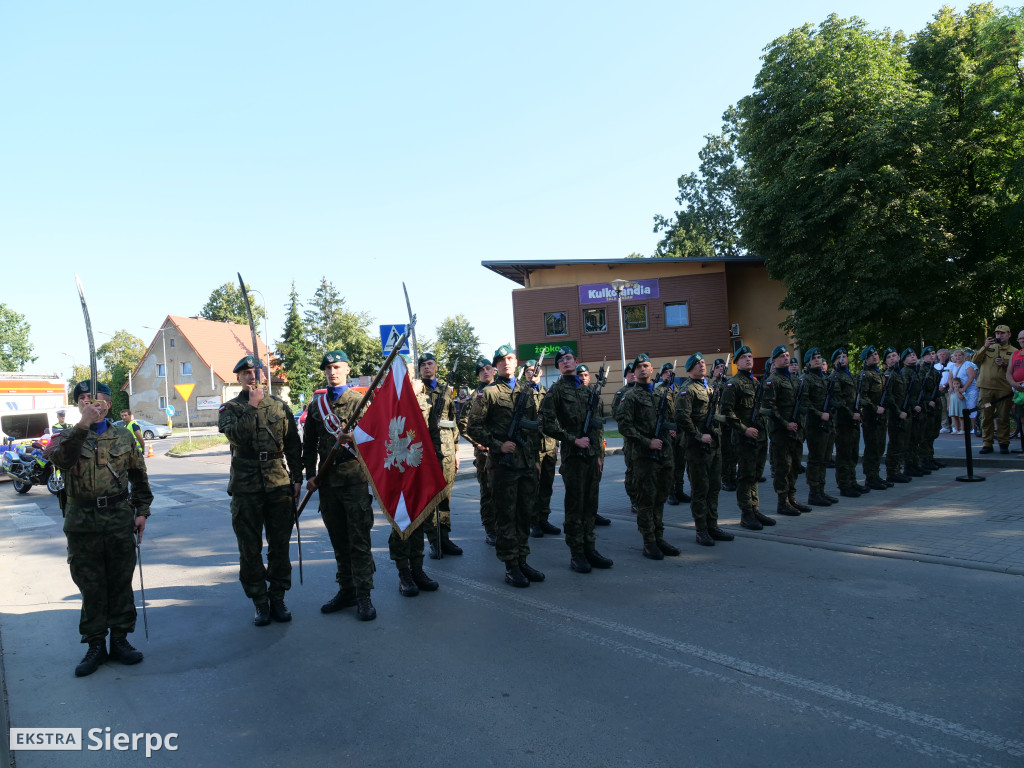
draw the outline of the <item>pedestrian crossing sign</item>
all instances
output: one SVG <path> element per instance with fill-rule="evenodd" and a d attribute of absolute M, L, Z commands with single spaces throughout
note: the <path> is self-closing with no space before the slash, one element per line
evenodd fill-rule
<path fill-rule="evenodd" d="M 382 341 L 383 352 L 386 355 L 390 354 L 407 329 L 407 324 L 389 324 L 380 326 L 380 333 Z M 409 340 L 407 338 L 402 348 L 398 350 L 399 354 L 410 354 Z"/>

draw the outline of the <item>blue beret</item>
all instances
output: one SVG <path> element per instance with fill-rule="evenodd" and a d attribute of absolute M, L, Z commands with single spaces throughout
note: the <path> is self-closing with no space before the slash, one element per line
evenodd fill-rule
<path fill-rule="evenodd" d="M 588 372 L 591 370 L 585 364 L 581 364 L 576 366 L 575 372 L 578 374 L 584 372 Z"/>
<path fill-rule="evenodd" d="M 922 350 L 920 356 L 922 357 L 927 354 L 936 350 L 933 346 L 925 346 Z"/>
<path fill-rule="evenodd" d="M 905 358 L 911 354 L 916 354 L 912 348 L 908 347 L 901 353 L 900 358 L 901 363 Z"/>
<path fill-rule="evenodd" d="M 839 355 L 847 354 L 847 350 L 842 347 L 837 347 L 832 354 L 830 360 L 834 362 Z"/>
<path fill-rule="evenodd" d="M 890 354 L 895 353 L 899 354 L 897 350 L 892 346 L 888 346 L 885 350 L 883 354 L 883 358 L 887 358 Z"/>

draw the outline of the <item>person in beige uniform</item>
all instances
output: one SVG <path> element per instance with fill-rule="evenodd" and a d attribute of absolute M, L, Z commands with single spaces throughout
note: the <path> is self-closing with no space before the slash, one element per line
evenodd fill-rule
<path fill-rule="evenodd" d="M 974 354 L 973 361 L 979 368 L 978 382 L 979 392 L 978 407 L 981 417 L 982 443 L 981 454 L 993 453 L 994 438 L 998 440 L 1001 453 L 1009 454 L 1010 412 L 1012 401 L 1012 389 L 1006 375 L 1010 360 L 1017 349 L 1009 343 L 1010 329 L 1005 325 L 997 325 L 994 332 L 995 336 L 987 338 L 985 344 Z M 992 424 L 994 417 L 998 425 Z"/>

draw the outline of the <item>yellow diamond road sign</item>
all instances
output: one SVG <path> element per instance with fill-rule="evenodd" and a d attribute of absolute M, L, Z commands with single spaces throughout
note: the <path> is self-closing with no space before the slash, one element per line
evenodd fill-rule
<path fill-rule="evenodd" d="M 194 382 L 189 384 L 183 384 L 175 385 L 174 387 L 183 400 L 187 401 L 191 394 L 195 386 Z"/>

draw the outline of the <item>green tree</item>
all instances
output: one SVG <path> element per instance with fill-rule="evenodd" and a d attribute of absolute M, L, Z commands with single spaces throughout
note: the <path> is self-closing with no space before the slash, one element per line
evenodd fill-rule
<path fill-rule="evenodd" d="M 672 217 L 654 216 L 654 233 L 664 233 L 654 255 L 660 257 L 724 256 L 735 257 L 744 255 L 739 226 L 739 213 L 735 198 L 745 182 L 745 169 L 739 162 L 737 145 L 740 126 L 739 113 L 731 106 L 723 116 L 723 126 L 720 133 L 705 135 L 706 143 L 699 153 L 700 164 L 698 173 L 685 174 L 678 179 L 679 194 L 675 201 L 684 208 L 675 212 Z"/>
<path fill-rule="evenodd" d="M 249 321 L 244 299 L 239 286 L 233 283 L 226 283 L 212 292 L 206 303 L 200 311 L 199 316 L 205 319 L 221 322 L 231 322 L 248 326 Z M 258 330 L 260 322 L 265 316 L 263 308 L 253 298 L 250 286 L 246 284 L 246 290 L 249 294 L 254 321 Z"/>
<path fill-rule="evenodd" d="M 436 329 L 437 338 L 431 350 L 437 359 L 439 370 L 438 376 L 443 379 L 452 369 L 455 364 L 454 383 L 456 387 L 476 381 L 475 364 L 480 354 L 480 341 L 473 326 L 462 313 L 452 317 L 446 317 Z"/>
<path fill-rule="evenodd" d="M 32 355 L 34 345 L 29 341 L 30 327 L 24 316 L 9 308 L 6 304 L 0 303 L 0 370 L 12 371 L 22 371 L 27 363 L 34 362 L 37 358 Z"/>
<path fill-rule="evenodd" d="M 347 309 L 345 300 L 326 278 L 322 276 L 320 285 L 309 303 L 310 308 L 304 312 L 308 333 L 309 347 L 314 357 L 332 349 L 343 349 L 349 357 L 353 374 L 373 375 L 384 360 L 379 341 L 369 332 L 374 318 L 366 312 L 354 312 Z"/>
<path fill-rule="evenodd" d="M 109 371 L 114 365 L 122 364 L 127 368 L 134 369 L 138 365 L 146 351 L 146 346 L 143 340 L 124 330 L 118 330 L 111 339 L 97 348 L 97 357 Z"/>
<path fill-rule="evenodd" d="M 300 403 L 298 395 L 304 395 L 303 404 L 309 404 L 314 389 L 316 374 L 316 363 L 313 359 L 307 338 L 307 330 L 299 311 L 301 305 L 293 281 L 281 340 L 276 348 L 276 355 L 287 375 L 293 404 Z"/>

